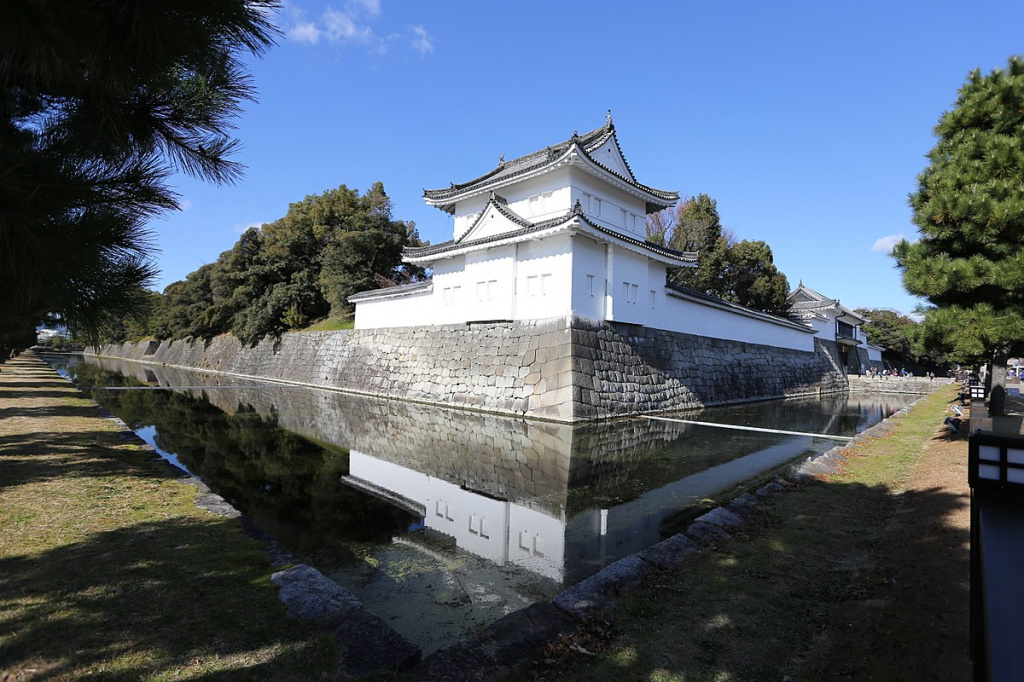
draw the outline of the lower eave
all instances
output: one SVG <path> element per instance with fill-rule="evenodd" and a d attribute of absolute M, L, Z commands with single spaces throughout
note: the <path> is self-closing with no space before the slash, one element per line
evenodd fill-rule
<path fill-rule="evenodd" d="M 698 254 L 679 252 L 651 244 L 593 223 L 582 216 L 573 215 L 560 224 L 533 226 L 484 238 L 461 243 L 454 241 L 442 243 L 435 246 L 407 250 L 403 256 L 403 261 L 414 264 L 425 264 L 475 251 L 539 239 L 564 233 L 583 234 L 600 242 L 609 242 L 671 266 L 680 267 L 693 267 L 696 263 Z"/>

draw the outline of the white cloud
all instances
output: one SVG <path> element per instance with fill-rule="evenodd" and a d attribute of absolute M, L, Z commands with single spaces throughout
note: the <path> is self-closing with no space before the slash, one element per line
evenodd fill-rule
<path fill-rule="evenodd" d="M 315 46 L 319 41 L 322 31 L 318 28 L 314 22 L 299 22 L 287 31 L 287 37 L 290 39 L 308 43 Z"/>
<path fill-rule="evenodd" d="M 906 238 L 901 232 L 900 234 L 888 235 L 880 238 L 875 241 L 870 250 L 872 252 L 890 253 L 895 245 L 897 243 Z"/>
<path fill-rule="evenodd" d="M 412 43 L 413 47 L 418 51 L 421 56 L 432 53 L 434 48 L 433 41 L 433 37 L 421 26 L 412 26 L 410 30 L 413 34 Z"/>
<path fill-rule="evenodd" d="M 307 12 L 295 2 L 284 0 L 281 20 L 288 39 L 313 45 L 319 44 L 322 40 L 327 43 L 339 45 L 350 44 L 364 46 L 373 53 L 384 54 L 391 52 L 396 45 L 406 41 L 421 57 L 434 52 L 434 39 L 423 26 L 412 26 L 406 35 L 391 33 L 384 36 L 379 35 L 372 24 L 383 14 L 381 0 L 347 0 L 341 9 L 329 7 L 318 17 L 309 17 Z"/>
<path fill-rule="evenodd" d="M 372 42 L 374 37 L 373 31 L 369 26 L 361 25 L 357 22 L 357 17 L 347 11 L 339 11 L 328 8 L 323 15 L 324 31 L 331 42 L 354 42 L 365 43 Z"/>
<path fill-rule="evenodd" d="M 249 229 L 254 227 L 259 228 L 265 223 L 259 222 L 251 222 L 246 224 L 236 224 L 232 227 L 232 231 L 236 234 L 240 235 L 245 233 Z"/>
<path fill-rule="evenodd" d="M 187 198 L 182 197 L 178 203 L 180 211 L 184 211 L 189 210 L 192 206 L 192 202 Z"/>
<path fill-rule="evenodd" d="M 376 17 L 380 15 L 381 11 L 381 5 L 380 0 L 354 0 L 348 3 L 348 7 L 361 7 L 370 17 Z"/>

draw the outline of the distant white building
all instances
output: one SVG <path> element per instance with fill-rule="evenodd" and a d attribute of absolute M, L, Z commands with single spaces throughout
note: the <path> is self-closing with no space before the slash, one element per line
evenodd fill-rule
<path fill-rule="evenodd" d="M 868 320 L 842 305 L 839 301 L 825 296 L 801 283 L 788 296 L 790 319 L 806 325 L 814 329 L 820 339 L 835 342 L 838 348 L 841 361 L 849 373 L 863 374 L 873 365 L 877 370 L 882 368 L 882 348 L 869 344 L 866 336 L 861 327 Z"/>
<path fill-rule="evenodd" d="M 694 267 L 698 254 L 679 252 L 646 242 L 646 215 L 673 205 L 679 198 L 678 192 L 655 189 L 639 182 L 624 157 L 610 114 L 602 127 L 510 161 L 501 160 L 494 169 L 470 181 L 424 192 L 425 202 L 453 215 L 453 239 L 436 245 L 405 250 L 404 261 L 432 269 L 431 281 L 360 293 L 349 298 L 356 307 L 356 329 L 527 320 L 570 316 L 640 325 L 658 329 L 813 352 L 813 331 L 801 324 L 667 285 L 668 268 Z"/>

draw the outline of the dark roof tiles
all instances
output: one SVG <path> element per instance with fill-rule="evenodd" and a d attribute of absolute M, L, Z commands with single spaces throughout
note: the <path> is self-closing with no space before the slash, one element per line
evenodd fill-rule
<path fill-rule="evenodd" d="M 605 125 L 580 135 L 576 133 L 567 140 L 509 161 L 500 161 L 494 169 L 472 180 L 461 183 L 453 183 L 447 188 L 424 190 L 424 198 L 431 202 L 446 202 L 442 208 L 449 211 L 453 210 L 446 200 L 453 200 L 461 195 L 489 186 L 494 186 L 521 175 L 540 169 L 565 155 L 571 148 L 578 146 L 587 159 L 605 171 L 634 187 L 653 196 L 668 205 L 680 198 L 677 192 L 655 189 L 642 184 L 637 181 L 619 145 L 610 116 Z M 628 177 L 621 175 L 593 158 L 590 153 L 604 145 L 609 139 L 613 140 L 626 167 Z"/>

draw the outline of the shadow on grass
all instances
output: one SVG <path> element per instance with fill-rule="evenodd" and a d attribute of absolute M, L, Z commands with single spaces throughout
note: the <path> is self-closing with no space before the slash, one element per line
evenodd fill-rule
<path fill-rule="evenodd" d="M 875 679 L 968 679 L 968 530 L 941 521 L 967 504 L 967 498 L 936 489 L 895 494 L 888 487 L 818 481 L 778 497 L 761 516 L 746 525 L 744 535 L 692 558 L 678 571 L 658 572 L 634 593 L 623 599 L 614 615 L 614 637 L 609 644 L 584 643 L 584 648 L 606 646 L 598 655 L 581 655 L 570 650 L 544 656 L 558 659 L 556 666 L 535 665 L 524 673 L 527 679 L 603 680 L 706 679 L 768 680 Z"/>
<path fill-rule="evenodd" d="M 75 396 L 72 382 L 62 380 L 58 381 L 53 379 L 53 371 L 36 373 L 20 372 L 18 376 L 38 376 L 41 380 L 29 381 L 5 381 L 0 386 L 4 389 L 32 389 L 32 395 L 38 395 L 40 392 L 35 389 L 61 389 L 61 396 Z"/>
<path fill-rule="evenodd" d="M 76 405 L 58 404 L 50 404 L 46 405 L 19 405 L 12 407 L 0 408 L 0 419 L 16 417 L 40 418 L 47 417 L 96 417 L 97 413 L 95 405 L 91 404 Z M 54 398 L 63 399 L 84 397 L 79 395 L 62 392 L 41 391 L 32 393 L 22 394 L 21 398 L 29 400 L 43 398 Z"/>
<path fill-rule="evenodd" d="M 134 679 L 186 670 L 205 679 L 316 679 L 333 664 L 333 649 L 304 626 L 288 619 L 268 578 L 268 559 L 264 549 L 240 535 L 237 522 L 211 518 L 149 522 L 98 534 L 85 541 L 36 554 L 0 559 L 0 632 L 5 633 L 0 668 L 12 672 L 35 668 L 47 679 L 97 674 L 106 679 Z"/>
<path fill-rule="evenodd" d="M 124 440 L 119 433 L 107 431 L 89 431 L 60 434 L 45 432 L 21 434 L 0 437 L 0 466 L 4 474 L 0 477 L 0 490 L 26 484 L 68 477 L 104 477 L 118 475 L 127 475 L 145 478 L 161 478 L 173 474 L 151 464 L 158 456 L 150 450 L 126 449 Z"/>

